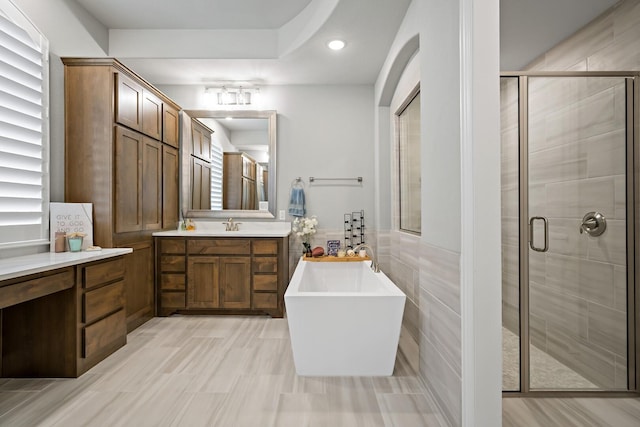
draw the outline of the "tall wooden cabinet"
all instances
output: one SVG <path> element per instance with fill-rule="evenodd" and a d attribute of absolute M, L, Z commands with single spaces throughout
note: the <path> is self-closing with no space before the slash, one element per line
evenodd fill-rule
<path fill-rule="evenodd" d="M 225 152 L 223 159 L 223 209 L 230 209 L 253 210 L 258 209 L 258 198 L 256 180 L 256 164 L 255 160 L 246 154 L 241 152 Z"/>
<path fill-rule="evenodd" d="M 93 206 L 95 244 L 105 247 L 132 247 L 135 251 L 125 257 L 125 270 L 126 320 L 127 330 L 131 331 L 154 315 L 154 264 L 152 232 L 163 229 L 176 229 L 179 215 L 178 155 L 179 131 L 178 105 L 118 61 L 111 58 L 62 58 L 65 68 L 65 201 L 70 202 L 91 202 Z"/>

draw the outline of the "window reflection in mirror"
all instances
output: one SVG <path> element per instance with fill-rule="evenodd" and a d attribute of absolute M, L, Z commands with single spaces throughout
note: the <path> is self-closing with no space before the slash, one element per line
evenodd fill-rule
<path fill-rule="evenodd" d="M 396 126 L 399 161 L 398 167 L 399 175 L 399 211 L 400 215 L 399 226 L 401 230 L 417 234 L 421 234 L 421 167 L 420 144 L 420 99 L 419 85 L 412 92 L 396 113 Z"/>

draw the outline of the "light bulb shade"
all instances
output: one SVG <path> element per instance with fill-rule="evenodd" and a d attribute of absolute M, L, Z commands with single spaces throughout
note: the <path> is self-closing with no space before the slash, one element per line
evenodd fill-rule
<path fill-rule="evenodd" d="M 217 101 L 218 105 L 251 105 L 252 101 L 252 91 L 240 87 L 236 90 L 232 89 L 230 90 L 223 86 L 217 94 Z M 252 90 L 258 95 L 260 90 L 257 88 Z"/>

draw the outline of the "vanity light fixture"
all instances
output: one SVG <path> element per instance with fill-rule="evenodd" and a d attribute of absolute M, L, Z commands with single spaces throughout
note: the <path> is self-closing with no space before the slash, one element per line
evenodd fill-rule
<path fill-rule="evenodd" d="M 259 88 L 254 88 L 248 89 L 241 86 L 233 87 L 221 86 L 223 87 L 209 87 L 205 88 L 205 93 L 210 94 L 214 93 L 217 97 L 217 105 L 236 105 L 240 106 L 252 104 L 252 94 L 259 94 Z"/>
<path fill-rule="evenodd" d="M 331 50 L 335 50 L 337 51 L 342 49 L 347 45 L 344 41 L 339 39 L 335 39 L 328 42 L 327 45 Z"/>

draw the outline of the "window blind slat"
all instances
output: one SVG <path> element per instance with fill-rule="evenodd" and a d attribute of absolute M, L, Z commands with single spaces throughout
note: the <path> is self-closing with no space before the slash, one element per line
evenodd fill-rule
<path fill-rule="evenodd" d="M 47 193 L 45 187 L 47 178 L 45 172 L 44 155 L 46 126 L 44 111 L 46 100 L 46 83 L 43 79 L 46 74 L 46 41 L 36 30 L 29 27 L 33 37 L 24 29 L 14 23 L 8 16 L 16 16 L 14 9 L 8 9 L 15 15 L 7 14 L 0 9 L 0 246 L 44 239 L 46 232 Z"/>
<path fill-rule="evenodd" d="M 2 122 L 2 117 L 0 117 L 0 139 L 4 138 L 19 141 L 23 141 L 26 143 L 36 145 L 42 145 L 42 134 L 41 130 L 27 129 L 23 127 L 17 126 L 13 124 Z"/>
<path fill-rule="evenodd" d="M 42 95 L 41 86 L 38 86 L 37 90 L 14 81 L 0 75 L 0 91 L 12 96 L 25 100 L 41 107 L 42 107 Z"/>
<path fill-rule="evenodd" d="M 222 192 L 223 170 L 223 156 L 222 147 L 213 139 L 211 146 L 211 209 L 216 210 L 222 210 Z"/>

